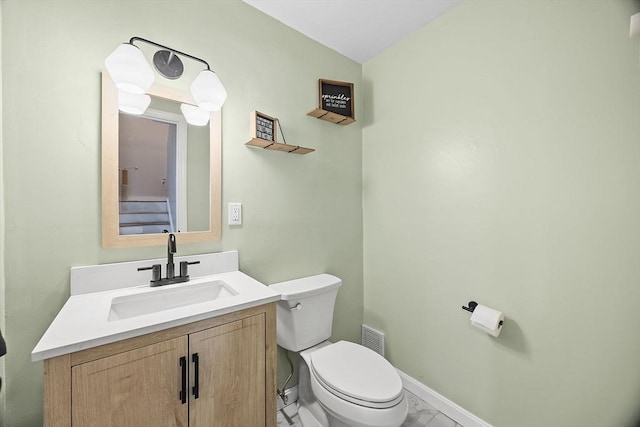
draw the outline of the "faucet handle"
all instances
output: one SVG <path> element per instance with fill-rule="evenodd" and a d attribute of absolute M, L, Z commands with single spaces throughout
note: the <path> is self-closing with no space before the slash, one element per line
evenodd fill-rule
<path fill-rule="evenodd" d="M 146 267 L 142 267 L 137 269 L 138 271 L 151 270 L 152 270 L 152 277 L 151 282 L 156 282 L 160 280 L 161 280 L 161 265 L 159 264 L 154 264 L 154 265 Z"/>
<path fill-rule="evenodd" d="M 200 264 L 200 261 L 195 261 L 189 262 L 185 261 L 181 261 L 180 264 L 180 276 L 183 277 L 188 277 L 188 265 Z"/>

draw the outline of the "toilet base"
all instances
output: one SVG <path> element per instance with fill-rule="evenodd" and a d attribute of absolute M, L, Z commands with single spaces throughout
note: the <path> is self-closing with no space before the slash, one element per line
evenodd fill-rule
<path fill-rule="evenodd" d="M 362 427 L 381 426 L 396 427 L 400 426 L 406 417 L 408 410 L 406 398 L 403 398 L 393 410 L 393 414 L 387 413 L 389 412 L 377 414 L 372 418 L 370 414 L 355 417 L 351 416 L 348 421 L 320 403 L 312 388 L 318 384 L 312 384 L 311 373 L 307 364 L 308 353 L 331 344 L 330 342 L 326 341 L 314 347 L 301 352 L 299 360 L 299 381 L 298 390 L 299 394 L 298 407 L 298 413 L 303 427 Z M 369 423 L 357 422 L 367 419 Z M 400 420 L 398 414 L 403 415 Z"/>
<path fill-rule="evenodd" d="M 305 406 L 298 406 L 298 415 L 302 425 L 302 427 L 326 427 L 318 421 L 311 411 Z"/>

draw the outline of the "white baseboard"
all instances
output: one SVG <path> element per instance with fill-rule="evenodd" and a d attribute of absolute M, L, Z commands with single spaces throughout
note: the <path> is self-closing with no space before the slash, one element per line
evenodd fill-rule
<path fill-rule="evenodd" d="M 404 388 L 426 402 L 433 406 L 439 411 L 443 413 L 464 427 L 493 427 L 489 424 L 440 394 L 403 372 L 398 370 L 402 380 Z"/>

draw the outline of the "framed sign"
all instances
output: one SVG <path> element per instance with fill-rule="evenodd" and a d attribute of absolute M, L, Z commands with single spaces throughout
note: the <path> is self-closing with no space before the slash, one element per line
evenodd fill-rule
<path fill-rule="evenodd" d="M 320 107 L 324 110 L 345 116 L 353 118 L 353 84 L 326 80 L 319 79 Z"/>
<path fill-rule="evenodd" d="M 265 147 L 277 142 L 277 119 L 254 110 L 251 114 L 251 135 L 252 139 L 258 139 L 257 143 L 262 143 Z"/>
<path fill-rule="evenodd" d="M 355 103 L 354 96 L 354 87 L 353 83 L 343 82 L 323 79 L 319 79 L 319 107 L 307 114 L 311 116 L 338 124 L 345 125 L 355 122 L 354 107 Z"/>

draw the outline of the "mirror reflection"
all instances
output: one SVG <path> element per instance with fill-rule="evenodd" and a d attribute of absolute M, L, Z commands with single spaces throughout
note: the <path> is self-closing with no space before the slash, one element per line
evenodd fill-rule
<path fill-rule="evenodd" d="M 221 217 L 220 205 L 221 195 L 221 113 L 212 112 L 207 126 L 195 126 L 187 123 L 179 106 L 194 103 L 189 93 L 166 87 L 153 86 L 147 91 L 153 101 L 143 115 L 132 115 L 118 111 L 116 88 L 107 73 L 103 73 L 102 104 L 102 223 L 104 247 L 124 247 L 166 245 L 165 230 L 176 234 L 178 242 L 187 243 L 220 239 Z"/>
<path fill-rule="evenodd" d="M 119 234 L 124 235 L 192 231 L 206 231 L 209 227 L 209 126 L 194 126 L 187 123 L 177 102 L 151 96 L 152 103 L 143 115 L 135 115 L 119 112 L 119 157 L 118 161 L 119 181 Z"/>

